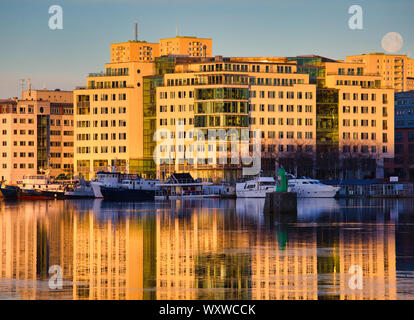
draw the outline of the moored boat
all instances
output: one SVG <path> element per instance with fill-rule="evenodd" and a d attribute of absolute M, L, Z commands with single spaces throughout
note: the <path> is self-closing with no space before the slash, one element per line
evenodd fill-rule
<path fill-rule="evenodd" d="M 174 173 L 169 177 L 165 183 L 158 184 L 160 189 L 155 196 L 155 200 L 166 200 L 187 199 L 208 198 L 215 197 L 214 195 L 204 193 L 203 187 L 207 185 L 211 185 L 211 183 L 207 183 L 196 181 L 192 177 L 189 173 Z"/>
<path fill-rule="evenodd" d="M 288 192 L 292 192 L 296 193 L 298 198 L 331 198 L 335 197 L 340 188 L 341 187 L 336 187 L 324 184 L 319 181 L 319 180 L 307 178 L 296 178 L 288 180 Z"/>
<path fill-rule="evenodd" d="M 100 190 L 103 196 L 104 200 L 119 201 L 143 201 L 154 200 L 156 191 L 160 190 L 158 185 L 159 181 L 157 180 L 147 180 L 140 177 L 134 179 L 128 179 L 122 180 L 120 184 L 115 186 L 105 186 L 101 185 Z"/>
<path fill-rule="evenodd" d="M 119 172 L 112 172 L 100 171 L 96 173 L 97 177 L 96 180 L 90 182 L 94 195 L 94 197 L 103 199 L 104 197 L 101 191 L 101 187 L 117 187 L 119 184 L 121 177 L 121 173 Z"/>
<path fill-rule="evenodd" d="M 35 175 L 31 176 L 24 176 L 22 180 L 17 183 L 20 190 L 18 197 L 22 199 L 63 199 L 65 191 L 65 185 L 60 183 L 52 183 L 48 177 L 43 175 Z"/>
<path fill-rule="evenodd" d="M 276 180 L 272 177 L 263 177 L 259 176 L 255 179 L 244 182 L 236 184 L 236 192 L 237 198 L 265 198 L 267 193 L 274 192 L 276 191 Z"/>
<path fill-rule="evenodd" d="M 85 182 L 84 178 L 80 178 L 79 182 L 73 186 L 69 188 L 67 188 L 64 194 L 65 198 L 72 199 L 95 198 L 93 197 L 95 197 L 93 189 L 91 185 Z"/>
<path fill-rule="evenodd" d="M 20 188 L 16 186 L 7 185 L 3 186 L 3 184 L 0 188 L 1 193 L 4 199 L 14 199 L 12 200 L 18 199 L 20 191 Z"/>

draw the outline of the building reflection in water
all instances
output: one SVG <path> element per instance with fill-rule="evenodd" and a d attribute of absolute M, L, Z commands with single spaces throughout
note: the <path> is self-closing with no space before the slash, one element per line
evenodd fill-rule
<path fill-rule="evenodd" d="M 401 217 L 398 202 L 381 200 L 366 202 L 359 200 L 315 202 L 310 201 L 300 202 L 297 214 L 282 221 L 275 214 L 263 213 L 263 200 L 239 200 L 178 201 L 170 204 L 138 203 L 112 204 L 98 200 L 74 201 L 0 202 L 0 296 L 28 299 L 284 299 L 397 299 L 396 226 Z M 64 289 L 51 291 L 48 286 L 48 268 L 56 264 L 63 268 Z M 353 264 L 363 268 L 363 290 L 353 290 L 348 287 L 349 269 Z"/>

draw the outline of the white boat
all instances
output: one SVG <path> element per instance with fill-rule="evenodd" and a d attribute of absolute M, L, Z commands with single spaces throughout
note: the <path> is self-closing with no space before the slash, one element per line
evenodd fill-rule
<path fill-rule="evenodd" d="M 336 187 L 328 185 L 322 184 L 319 180 L 307 178 L 301 178 L 299 179 L 295 178 L 288 180 L 288 192 L 292 192 L 296 193 L 298 198 L 331 198 L 335 196 L 338 191 L 339 191 L 340 187 Z"/>
<path fill-rule="evenodd" d="M 237 198 L 265 198 L 267 193 L 274 192 L 276 191 L 276 180 L 272 177 L 257 177 L 256 179 L 247 181 L 242 183 L 236 183 L 236 192 Z"/>
<path fill-rule="evenodd" d="M 79 183 L 73 186 L 73 188 L 67 189 L 65 192 L 65 198 L 93 198 L 95 197 L 93 189 L 91 185 L 85 182 L 84 178 L 80 178 Z"/>
<path fill-rule="evenodd" d="M 29 176 L 24 176 L 21 181 L 17 181 L 17 186 L 21 189 L 20 198 L 33 199 L 56 199 L 56 198 L 60 199 L 64 197 L 65 187 L 65 183 L 52 182 L 47 175 L 33 175 Z"/>
<path fill-rule="evenodd" d="M 195 181 L 189 173 L 175 173 L 170 176 L 165 183 L 156 184 L 161 189 L 155 193 L 155 200 L 167 200 L 188 199 L 192 199 L 209 198 L 216 196 L 213 194 L 206 194 L 203 189 L 205 185 L 211 185 L 211 183 L 206 183 Z"/>
<path fill-rule="evenodd" d="M 33 175 L 31 176 L 24 176 L 22 180 L 18 181 L 17 180 L 17 185 L 22 189 L 38 190 L 43 191 L 52 191 L 63 192 L 64 186 L 63 184 L 54 182 L 53 184 L 47 175 Z"/>

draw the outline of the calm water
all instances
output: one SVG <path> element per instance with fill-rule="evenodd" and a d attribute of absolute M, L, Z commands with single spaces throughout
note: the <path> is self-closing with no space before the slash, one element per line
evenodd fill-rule
<path fill-rule="evenodd" d="M 264 212 L 264 200 L 253 199 L 239 200 L 180 201 L 161 204 L 147 203 L 109 203 L 101 200 L 0 202 L 0 299 L 414 299 L 414 199 L 335 200 L 331 199 L 312 199 L 299 201 L 297 214 L 282 217 Z M 49 268 L 55 265 L 61 266 L 63 275 L 63 288 L 58 291 L 49 288 Z M 351 278 L 349 270 L 355 264 L 363 269 L 362 289 L 352 290 L 348 284 Z"/>

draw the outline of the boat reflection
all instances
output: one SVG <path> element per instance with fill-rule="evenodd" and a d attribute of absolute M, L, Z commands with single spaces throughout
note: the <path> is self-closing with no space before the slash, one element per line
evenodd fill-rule
<path fill-rule="evenodd" d="M 399 286 L 397 253 L 402 253 L 402 271 L 412 276 L 414 262 L 406 253 L 412 253 L 413 241 L 406 232 L 413 231 L 409 223 L 413 221 L 413 200 L 395 200 L 363 202 L 358 199 L 348 202 L 331 199 L 303 199 L 293 220 L 281 222 L 278 216 L 263 213 L 264 199 L 215 200 L 207 199 L 196 201 L 184 200 L 159 204 L 149 203 L 113 203 L 95 200 L 0 202 L 0 298 L 43 299 L 301 299 L 391 299 L 411 297 L 414 279 L 405 277 Z M 53 265 L 61 265 L 65 284 L 61 290 L 52 290 L 48 288 L 49 268 Z M 354 264 L 363 268 L 363 290 L 349 289 L 349 270 Z"/>

